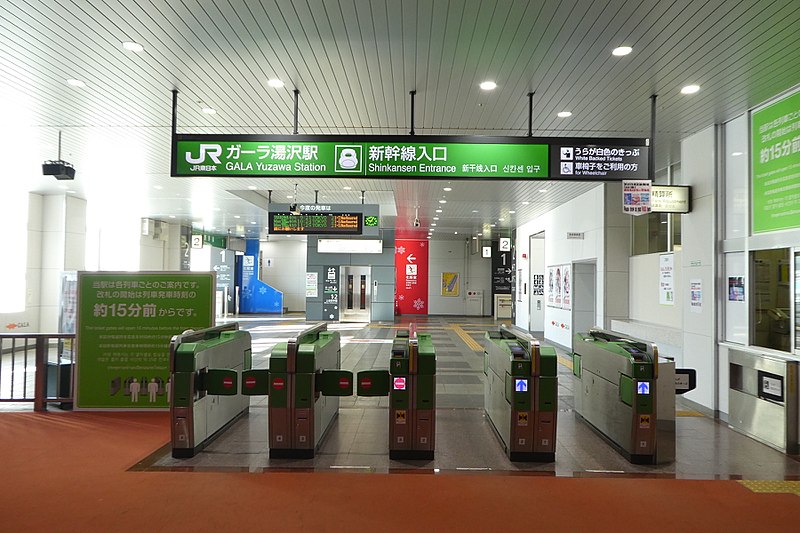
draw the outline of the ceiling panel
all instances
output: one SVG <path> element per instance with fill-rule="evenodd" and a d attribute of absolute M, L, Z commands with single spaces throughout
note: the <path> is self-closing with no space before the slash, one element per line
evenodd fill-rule
<path fill-rule="evenodd" d="M 330 202 L 358 202 L 363 189 L 369 203 L 381 203 L 385 222 L 409 227 L 417 209 L 423 222 L 422 237 L 434 221 L 436 238 L 476 233 L 495 224 L 494 232 L 507 231 L 596 186 L 591 183 L 543 183 L 321 178 L 253 178 L 193 179 L 168 177 L 172 89 L 179 89 L 178 127 L 180 132 L 290 134 L 293 126 L 293 89 L 299 89 L 301 134 L 406 134 L 411 127 L 409 91 L 416 90 L 416 134 L 525 135 L 528 127 L 527 94 L 535 91 L 533 133 L 538 136 L 647 137 L 650 129 L 650 95 L 657 94 L 656 166 L 662 168 L 679 158 L 678 139 L 713 124 L 728 120 L 800 82 L 800 3 L 795 0 L 544 0 L 395 0 L 180 0 L 4 0 L 0 12 L 0 139 L 16 156 L 9 185 L 45 194 L 75 194 L 100 203 L 125 190 L 125 210 L 148 216 L 217 228 L 258 230 L 266 221 L 264 210 L 231 190 L 287 196 L 297 182 L 300 198 L 313 198 L 315 189 Z M 77 180 L 65 185 L 40 175 L 41 160 L 56 158 L 58 131 L 63 133 L 62 156 L 77 166 Z M 635 48 L 630 56 L 614 58 L 610 50 L 624 43 Z M 145 45 L 142 53 L 127 52 L 120 45 L 130 39 Z M 678 92 L 686 83 L 699 83 L 702 91 L 689 97 Z M 497 90 L 483 93 L 476 85 L 487 78 L 498 82 Z M 271 77 L 284 80 L 286 86 L 277 90 L 266 84 Z M 67 86 L 68 77 L 83 80 L 85 87 Z M 565 120 L 555 115 L 564 109 L 574 114 Z M 217 114 L 202 113 L 202 107 L 213 107 Z"/>

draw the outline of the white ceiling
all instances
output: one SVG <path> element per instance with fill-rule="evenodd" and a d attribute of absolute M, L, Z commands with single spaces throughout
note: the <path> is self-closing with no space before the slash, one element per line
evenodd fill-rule
<path fill-rule="evenodd" d="M 2 0 L 0 8 L 0 140 L 8 152 L 3 187 L 64 195 L 63 183 L 41 176 L 40 162 L 57 158 L 57 131 L 63 131 L 62 158 L 76 165 L 77 178 L 66 185 L 72 193 L 107 207 L 110 213 L 196 223 L 220 232 L 258 229 L 266 220 L 266 211 L 230 191 L 273 191 L 273 200 L 283 203 L 298 182 L 300 202 L 311 202 L 317 189 L 324 202 L 358 203 L 363 189 L 368 203 L 381 203 L 385 223 L 409 226 L 417 205 L 426 231 L 438 207 L 444 209 L 434 235 L 475 234 L 493 223 L 506 228 L 528 221 L 594 186 L 590 183 L 542 183 L 404 180 L 221 178 L 169 178 L 171 89 L 180 90 L 178 131 L 184 133 L 234 133 L 291 134 L 293 121 L 293 88 L 300 89 L 300 132 L 306 134 L 405 134 L 410 129 L 410 90 L 416 90 L 416 134 L 526 135 L 528 92 L 535 91 L 534 136 L 649 137 L 651 94 L 658 94 L 656 165 L 661 168 L 679 159 L 677 139 L 710 125 L 723 122 L 800 82 L 800 2 L 796 0 L 549 0 L 543 1 L 369 0 L 91 0 Z M 620 58 L 610 55 L 613 47 L 631 45 L 634 53 Z M 698 94 L 683 96 L 679 89 L 690 82 L 702 86 Z M 499 85 L 492 93 L 479 90 L 478 83 L 491 78 Z M 136 41 L 145 47 L 139 54 L 124 49 L 122 41 Z M 286 86 L 277 90 L 266 85 L 270 78 L 282 78 Z M 83 88 L 67 85 L 69 78 L 84 81 Z M 564 120 L 555 115 L 564 109 L 574 114 Z M 202 113 L 205 106 L 216 108 L 216 115 Z M 448 204 L 437 203 L 444 193 Z"/>

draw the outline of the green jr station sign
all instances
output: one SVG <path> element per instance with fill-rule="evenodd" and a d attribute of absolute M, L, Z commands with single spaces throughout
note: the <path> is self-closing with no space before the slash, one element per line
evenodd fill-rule
<path fill-rule="evenodd" d="M 225 177 L 250 176 L 301 177 L 327 176 L 336 177 L 455 179 L 490 179 L 516 180 L 539 179 L 589 179 L 610 180 L 642 178 L 646 172 L 648 151 L 645 139 L 542 139 L 523 137 L 426 137 L 392 136 L 370 137 L 303 136 L 203 135 L 178 134 L 173 138 L 172 175 L 178 177 L 212 176 Z"/>

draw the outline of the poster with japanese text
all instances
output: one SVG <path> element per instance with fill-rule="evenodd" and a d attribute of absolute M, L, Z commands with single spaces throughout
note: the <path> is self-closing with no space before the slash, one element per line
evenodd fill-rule
<path fill-rule="evenodd" d="M 664 305 L 674 305 L 674 254 L 670 253 L 668 254 L 661 254 L 659 257 L 659 304 Z"/>
<path fill-rule="evenodd" d="M 551 307 L 555 305 L 555 267 L 547 267 L 547 305 Z"/>
<path fill-rule="evenodd" d="M 623 180 L 623 213 L 629 214 L 637 216 L 651 212 L 651 202 L 650 198 L 651 190 L 651 181 L 647 180 Z"/>
<path fill-rule="evenodd" d="M 563 286 L 563 265 L 555 266 L 554 295 L 554 301 L 553 306 L 558 308 L 562 308 Z"/>
<path fill-rule="evenodd" d="M 692 312 L 698 313 L 702 312 L 703 297 L 702 296 L 702 280 L 698 279 L 691 279 L 690 282 L 690 308 Z"/>
<path fill-rule="evenodd" d="M 428 240 L 395 239 L 396 298 L 397 307 L 400 314 L 421 314 L 426 315 L 428 311 Z"/>
<path fill-rule="evenodd" d="M 562 265 L 562 308 L 567 310 L 571 310 L 571 290 L 572 286 L 571 273 L 571 265 Z"/>
<path fill-rule="evenodd" d="M 196 330 L 211 327 L 214 323 L 215 273 L 178 272 L 144 273 L 120 272 L 79 272 L 78 277 L 78 297 L 76 382 L 76 404 L 79 409 L 137 409 L 168 408 L 169 379 L 170 375 L 169 346 L 171 338 L 189 329 Z"/>

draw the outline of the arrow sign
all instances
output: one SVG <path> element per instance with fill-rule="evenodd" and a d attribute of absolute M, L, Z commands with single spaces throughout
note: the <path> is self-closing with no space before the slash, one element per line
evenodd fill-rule
<path fill-rule="evenodd" d="M 528 383 L 526 379 L 516 379 L 515 382 L 515 390 L 518 392 L 527 392 L 528 390 Z"/>
<path fill-rule="evenodd" d="M 650 386 L 649 382 L 639 382 L 637 388 L 638 386 L 638 393 L 641 395 L 649 395 L 650 393 Z"/>
<path fill-rule="evenodd" d="M 407 259 L 408 263 L 412 263 L 417 259 L 413 254 L 409 254 L 407 257 Z"/>

